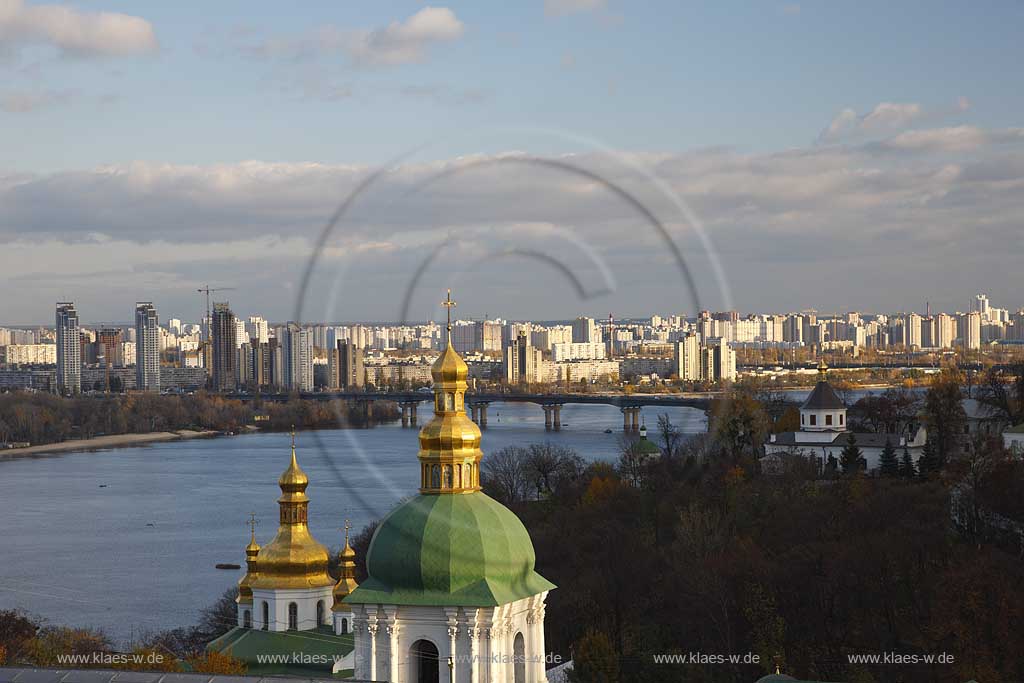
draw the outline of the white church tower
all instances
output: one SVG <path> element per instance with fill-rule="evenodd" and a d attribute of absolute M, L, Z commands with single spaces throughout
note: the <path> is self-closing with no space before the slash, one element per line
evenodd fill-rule
<path fill-rule="evenodd" d="M 479 490 L 480 431 L 463 410 L 469 368 L 451 346 L 450 298 L 449 294 L 448 346 L 433 367 L 435 418 L 420 431 L 419 465 L 421 477 L 420 494 L 398 506 L 379 524 L 366 556 L 368 578 L 343 600 L 352 610 L 355 639 L 355 679 L 396 683 L 545 683 L 544 599 L 554 586 L 534 571 L 535 555 L 529 534 L 515 514 Z"/>

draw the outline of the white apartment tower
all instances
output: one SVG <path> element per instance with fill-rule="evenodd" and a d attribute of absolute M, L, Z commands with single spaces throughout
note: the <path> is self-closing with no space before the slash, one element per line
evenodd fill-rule
<path fill-rule="evenodd" d="M 73 302 L 58 302 L 56 306 L 57 376 L 57 388 L 60 393 L 79 393 L 81 389 L 81 350 L 79 318 Z"/>
<path fill-rule="evenodd" d="M 701 376 L 700 339 L 696 333 L 690 333 L 674 344 L 674 362 L 676 373 L 680 380 L 689 381 L 699 381 Z"/>
<path fill-rule="evenodd" d="M 152 302 L 137 302 L 135 312 L 136 346 L 136 386 L 137 390 L 157 392 L 160 388 L 160 330 L 157 312 Z"/>

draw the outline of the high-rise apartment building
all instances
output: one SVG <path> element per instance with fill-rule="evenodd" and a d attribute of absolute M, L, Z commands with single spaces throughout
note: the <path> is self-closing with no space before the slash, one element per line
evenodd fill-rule
<path fill-rule="evenodd" d="M 137 302 L 135 312 L 136 349 L 136 388 L 141 391 L 150 391 L 154 392 L 160 390 L 160 332 L 158 314 L 152 302 Z"/>
<path fill-rule="evenodd" d="M 521 334 L 505 348 L 504 368 L 506 381 L 510 384 L 541 382 L 544 376 L 543 357 L 541 350 L 530 345 L 528 334 Z"/>
<path fill-rule="evenodd" d="M 57 387 L 58 391 L 65 394 L 72 393 L 79 393 L 81 389 L 81 370 L 82 366 L 81 333 L 79 318 L 73 302 L 58 302 L 56 306 L 57 376 Z"/>
<path fill-rule="evenodd" d="M 736 377 L 736 363 L 735 352 L 725 339 L 718 339 L 703 347 L 701 351 L 701 367 L 702 379 L 709 382 L 727 382 L 734 381 Z"/>
<path fill-rule="evenodd" d="M 952 348 L 956 337 L 956 321 L 951 315 L 944 313 L 939 313 L 936 317 L 936 348 Z"/>
<path fill-rule="evenodd" d="M 362 388 L 365 384 L 364 351 L 345 339 L 337 342 L 333 358 L 336 369 L 332 374 L 336 373 L 336 386 L 341 389 Z"/>
<path fill-rule="evenodd" d="M 236 388 L 237 382 L 237 327 L 235 317 L 228 303 L 214 303 L 211 324 L 212 337 L 211 341 L 212 383 L 215 391 L 230 391 Z"/>
<path fill-rule="evenodd" d="M 594 318 L 580 317 L 572 322 L 572 342 L 577 343 L 588 343 L 601 342 L 600 330 Z"/>
<path fill-rule="evenodd" d="M 982 315 L 978 310 L 961 315 L 959 322 L 959 335 L 962 346 L 968 350 L 976 350 L 981 348 L 981 323 Z"/>
<path fill-rule="evenodd" d="M 699 381 L 701 376 L 700 337 L 695 333 L 690 333 L 675 343 L 674 348 L 674 368 L 679 379 L 686 381 Z"/>
<path fill-rule="evenodd" d="M 288 389 L 296 391 L 312 391 L 314 386 L 313 369 L 313 340 L 311 330 L 294 323 L 289 323 L 284 329 L 283 352 L 285 385 Z"/>

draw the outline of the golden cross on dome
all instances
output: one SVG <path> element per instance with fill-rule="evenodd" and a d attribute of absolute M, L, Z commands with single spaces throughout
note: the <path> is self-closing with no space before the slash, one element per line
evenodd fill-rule
<path fill-rule="evenodd" d="M 344 526 L 345 538 L 345 544 L 348 545 L 349 543 L 349 531 L 351 527 L 350 521 L 346 518 Z"/>
<path fill-rule="evenodd" d="M 258 523 L 254 512 L 250 512 L 250 517 L 248 523 L 251 529 L 253 537 L 255 533 L 255 527 Z"/>
<path fill-rule="evenodd" d="M 451 291 L 450 287 L 447 291 L 447 299 L 441 303 L 447 310 L 447 330 L 450 332 L 452 328 L 451 323 L 451 308 L 456 306 L 458 304 L 451 299 Z"/>
<path fill-rule="evenodd" d="M 296 436 L 295 425 L 293 424 L 292 423 L 290 432 L 291 438 L 291 444 L 293 451 L 295 448 L 295 444 L 296 446 L 295 440 Z"/>

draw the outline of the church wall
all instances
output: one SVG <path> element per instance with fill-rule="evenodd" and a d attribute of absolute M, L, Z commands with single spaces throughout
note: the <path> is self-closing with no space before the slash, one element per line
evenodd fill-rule
<path fill-rule="evenodd" d="M 317 627 L 317 602 L 324 601 L 324 626 L 331 623 L 332 586 L 314 589 L 295 589 L 253 590 L 253 628 L 263 628 L 262 617 L 262 602 L 266 601 L 269 606 L 270 623 L 268 631 L 289 631 L 288 606 L 294 602 L 297 606 L 298 630 L 310 630 Z"/>
<path fill-rule="evenodd" d="M 437 647 L 442 680 L 447 680 L 448 657 L 453 657 L 454 683 L 489 681 L 496 683 L 515 683 L 516 634 L 522 634 L 523 644 L 525 683 L 545 683 L 544 600 L 547 594 L 540 594 L 493 608 L 400 606 L 393 605 L 357 607 L 355 623 L 355 677 L 409 683 L 413 681 L 414 670 L 410 654 L 413 643 L 425 639 Z M 372 644 L 370 625 L 376 623 L 376 637 Z M 376 665 L 371 672 L 370 663 L 375 654 Z M 392 647 L 398 655 L 393 661 Z"/>

